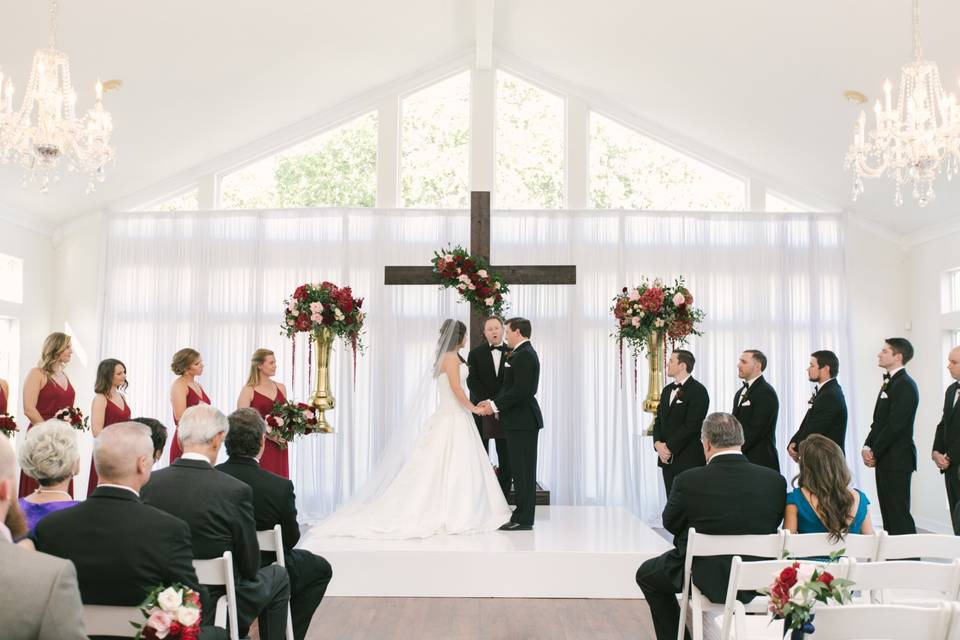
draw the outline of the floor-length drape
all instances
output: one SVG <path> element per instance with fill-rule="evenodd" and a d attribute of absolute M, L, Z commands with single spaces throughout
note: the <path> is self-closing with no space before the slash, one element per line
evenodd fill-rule
<path fill-rule="evenodd" d="M 771 360 L 766 375 L 781 396 L 778 446 L 781 451 L 801 420 L 811 389 L 804 372 L 812 350 L 833 348 L 843 361 L 848 354 L 842 220 L 836 216 L 598 211 L 494 211 L 491 258 L 498 264 L 577 264 L 577 286 L 514 286 L 509 313 L 530 318 L 543 369 L 539 396 L 547 424 L 541 438 L 538 478 L 552 491 L 554 503 L 622 505 L 655 524 L 664 500 L 652 444 L 641 434 L 651 419 L 639 407 L 647 390 L 642 360 L 635 390 L 630 354 L 624 354 L 622 375 L 609 311 L 610 301 L 622 286 L 638 284 L 644 274 L 669 280 L 682 274 L 707 315 L 703 336 L 690 342 L 698 361 L 694 375 L 710 389 L 712 410 L 729 410 L 737 386 L 735 362 L 743 348 L 761 348 Z M 207 368 L 201 380 L 216 406 L 232 411 L 255 349 L 263 346 L 277 351 L 279 375 L 295 399 L 307 399 L 307 342 L 298 341 L 294 373 L 290 342 L 281 336 L 282 302 L 301 282 L 326 280 L 348 286 L 367 300 L 367 351 L 358 358 L 355 382 L 350 350 L 335 349 L 332 383 L 338 406 L 330 415 L 338 434 L 311 436 L 290 448 L 300 508 L 307 519 L 321 518 L 350 496 L 369 474 L 400 415 L 419 368 L 429 357 L 440 322 L 445 316 L 468 320 L 468 308 L 437 288 L 383 285 L 384 265 L 427 265 L 433 251 L 449 243 L 468 244 L 468 212 L 356 209 L 309 210 L 117 214 L 109 217 L 101 356 L 121 358 L 129 367 L 131 403 L 142 413 L 172 423 L 169 396 L 171 354 L 187 345 L 201 351 Z M 793 466 L 782 456 L 785 473 L 792 477 Z"/>

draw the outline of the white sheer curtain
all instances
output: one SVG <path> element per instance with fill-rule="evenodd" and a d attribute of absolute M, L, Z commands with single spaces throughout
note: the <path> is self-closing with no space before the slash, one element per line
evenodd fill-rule
<path fill-rule="evenodd" d="M 501 264 L 577 264 L 578 286 L 514 286 L 510 312 L 531 319 L 543 368 L 539 395 L 547 424 L 541 438 L 538 478 L 552 491 L 553 503 L 622 505 L 655 524 L 664 498 L 652 445 L 642 434 L 651 419 L 639 408 L 647 389 L 642 369 L 635 391 L 630 357 L 625 356 L 622 379 L 609 311 L 610 300 L 622 286 L 638 283 L 643 274 L 669 279 L 682 274 L 707 314 L 703 337 L 691 341 L 698 361 L 695 374 L 711 391 L 711 409 L 729 410 L 738 383 L 734 364 L 743 348 L 760 348 L 771 358 L 767 376 L 781 396 L 779 443 L 781 450 L 801 420 L 811 389 L 804 372 L 811 350 L 833 348 L 843 361 L 848 352 L 841 219 L 831 216 L 597 211 L 493 212 L 493 262 Z M 245 378 L 250 354 L 259 346 L 274 349 L 280 362 L 279 375 L 296 399 L 307 399 L 306 342 L 297 343 L 295 385 L 289 343 L 279 332 L 283 299 L 304 281 L 331 280 L 366 298 L 368 350 L 358 358 L 355 383 L 350 352 L 341 346 L 334 357 L 332 382 L 338 405 L 331 415 L 337 435 L 313 435 L 291 447 L 293 475 L 303 513 L 309 520 L 324 516 L 351 495 L 372 470 L 420 367 L 428 358 L 440 321 L 447 316 L 468 320 L 468 309 L 450 294 L 428 286 L 383 286 L 384 265 L 426 265 L 434 250 L 451 243 L 468 243 L 468 212 L 461 211 L 362 210 L 323 209 L 261 212 L 121 213 L 109 219 L 101 355 L 125 360 L 131 381 L 130 400 L 135 412 L 172 422 L 168 396 L 171 354 L 185 345 L 200 349 L 208 368 L 201 380 L 216 406 L 231 411 Z"/>

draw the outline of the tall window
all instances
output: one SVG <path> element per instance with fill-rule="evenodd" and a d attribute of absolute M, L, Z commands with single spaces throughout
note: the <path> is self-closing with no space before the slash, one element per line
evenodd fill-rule
<path fill-rule="evenodd" d="M 14 256 L 4 254 L 0 254 L 0 300 L 11 302 L 17 304 L 22 304 L 23 300 L 23 260 Z"/>
<path fill-rule="evenodd" d="M 942 277 L 942 290 L 941 303 L 942 313 L 947 313 L 960 312 L 960 268 L 945 272 Z"/>
<path fill-rule="evenodd" d="M 564 202 L 564 99 L 502 71 L 497 71 L 495 207 L 503 209 L 545 208 L 561 208 Z"/>
<path fill-rule="evenodd" d="M 186 190 L 158 201 L 140 207 L 141 210 L 150 211 L 195 211 L 199 209 L 198 187 L 194 186 Z"/>
<path fill-rule="evenodd" d="M 375 110 L 338 127 L 223 176 L 220 187 L 220 206 L 225 209 L 246 209 L 344 206 L 349 207 L 371 207 L 375 205 L 376 190 L 377 117 Z"/>
<path fill-rule="evenodd" d="M 745 182 L 675 150 L 597 113 L 590 113 L 590 164 L 589 187 L 591 205 L 595 208 L 694 211 L 698 210 L 741 211 L 745 209 L 746 187 Z"/>
<path fill-rule="evenodd" d="M 401 178 L 401 202 L 404 207 L 464 208 L 468 206 L 468 183 L 470 124 L 470 72 L 464 72 L 406 97 L 401 104 L 402 123 L 400 172 Z"/>

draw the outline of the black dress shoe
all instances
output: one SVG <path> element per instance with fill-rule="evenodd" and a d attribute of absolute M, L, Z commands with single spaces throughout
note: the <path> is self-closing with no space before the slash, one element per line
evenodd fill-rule
<path fill-rule="evenodd" d="M 533 527 L 530 525 L 523 525 L 515 522 L 511 522 L 501 526 L 498 530 L 509 531 L 527 531 L 532 530 Z"/>

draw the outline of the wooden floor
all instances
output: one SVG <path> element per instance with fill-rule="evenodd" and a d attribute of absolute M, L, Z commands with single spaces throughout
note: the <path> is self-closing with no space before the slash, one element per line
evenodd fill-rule
<path fill-rule="evenodd" d="M 324 599 L 317 611 L 307 637 L 311 640 L 525 640 L 541 639 L 548 640 L 646 640 L 654 637 L 649 610 L 644 600 L 501 599 L 411 598 L 362 598 L 330 597 Z M 250 634 L 257 638 L 255 624 Z"/>

